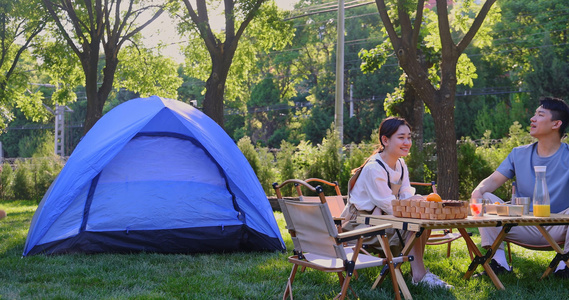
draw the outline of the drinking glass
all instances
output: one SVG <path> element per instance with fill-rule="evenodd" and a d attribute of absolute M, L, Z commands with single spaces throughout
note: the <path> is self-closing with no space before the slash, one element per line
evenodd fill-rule
<path fill-rule="evenodd" d="M 484 215 L 484 199 L 480 198 L 471 198 L 470 203 L 470 207 L 472 216 L 475 217 L 480 217 Z"/>

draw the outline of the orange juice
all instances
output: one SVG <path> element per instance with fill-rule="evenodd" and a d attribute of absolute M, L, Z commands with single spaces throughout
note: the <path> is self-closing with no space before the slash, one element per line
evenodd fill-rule
<path fill-rule="evenodd" d="M 549 217 L 550 215 L 550 205 L 540 205 L 534 204 L 533 207 L 533 215 L 537 217 Z"/>

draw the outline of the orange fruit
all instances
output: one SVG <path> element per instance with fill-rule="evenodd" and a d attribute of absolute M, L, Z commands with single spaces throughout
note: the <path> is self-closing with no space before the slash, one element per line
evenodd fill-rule
<path fill-rule="evenodd" d="M 437 194 L 436 193 L 433 193 L 429 194 L 426 198 L 427 201 L 439 202 L 443 202 L 442 201 L 441 197 Z"/>

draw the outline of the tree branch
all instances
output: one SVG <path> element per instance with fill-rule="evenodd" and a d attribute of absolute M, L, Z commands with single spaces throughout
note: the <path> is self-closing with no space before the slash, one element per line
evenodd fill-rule
<path fill-rule="evenodd" d="M 160 8 L 151 18 L 144 23 L 127 34 L 122 38 L 121 39 L 119 43 L 119 48 L 121 47 L 123 43 L 131 38 L 136 34 L 146 27 L 155 20 L 164 12 L 164 8 Z M 125 23 L 124 21 L 123 24 Z"/>
<path fill-rule="evenodd" d="M 207 13 L 207 5 L 204 0 L 196 0 L 199 16 L 195 11 L 192 6 L 189 0 L 183 0 L 184 3 L 192 20 L 197 26 L 199 32 L 207 47 L 209 52 L 212 53 L 215 49 L 217 44 L 217 40 L 213 34 L 211 30 Z"/>
<path fill-rule="evenodd" d="M 62 34 L 64 38 L 72 49 L 78 56 L 79 58 L 83 57 L 83 54 L 75 44 L 71 38 L 62 24 L 61 20 L 57 14 L 54 10 L 52 1 L 50 0 L 42 0 L 47 9 L 51 16 L 54 20 L 57 26 Z M 85 38 L 82 33 L 81 31 L 76 34 L 80 37 Z"/>
<path fill-rule="evenodd" d="M 448 17 L 448 11 L 447 4 L 446 0 L 436 0 L 438 18 L 438 25 L 442 48 L 442 53 L 443 57 L 453 53 L 456 46 L 455 45 L 451 35 L 449 22 Z M 451 55 L 447 57 L 453 57 Z"/>
<path fill-rule="evenodd" d="M 28 48 L 32 40 L 42 31 L 46 24 L 46 22 L 42 21 L 40 23 L 31 33 L 26 39 L 25 43 L 18 50 L 13 60 L 10 68 L 6 73 L 4 76 L 4 82 L 8 82 L 16 67 L 20 57 L 23 52 L 24 51 Z"/>
<path fill-rule="evenodd" d="M 423 19 L 424 3 L 425 0 L 419 0 L 417 4 L 415 22 L 414 20 L 412 42 L 411 40 L 412 45 L 418 45 L 419 41 L 420 32 Z"/>
<path fill-rule="evenodd" d="M 401 42 L 396 32 L 392 22 L 389 17 L 385 3 L 385 0 L 376 0 L 376 4 L 380 15 L 381 20 L 387 32 L 392 44 L 393 48 L 395 49 L 399 48 Z"/>
<path fill-rule="evenodd" d="M 231 41 L 232 41 L 235 36 L 235 14 L 234 9 L 235 9 L 234 5 L 233 0 L 224 0 L 224 7 L 225 25 L 226 23 L 225 30 L 226 42 Z"/>
<path fill-rule="evenodd" d="M 487 0 L 484 4 L 467 33 L 458 44 L 457 47 L 458 52 L 461 54 L 470 43 L 478 31 L 490 10 L 492 5 L 497 1 L 495 0 Z"/>

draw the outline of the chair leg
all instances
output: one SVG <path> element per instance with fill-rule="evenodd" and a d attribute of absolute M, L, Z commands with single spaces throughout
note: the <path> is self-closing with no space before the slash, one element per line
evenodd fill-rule
<path fill-rule="evenodd" d="M 349 288 L 352 293 L 357 300 L 357 296 L 355 292 L 350 286 L 350 282 L 351 276 L 346 274 L 345 278 L 342 273 L 343 272 L 338 272 L 339 281 L 342 286 L 341 291 L 334 299 L 338 299 L 343 300 L 346 296 L 348 289 Z"/>
<path fill-rule="evenodd" d="M 447 251 L 447 258 L 451 257 L 450 256 L 451 250 L 451 246 L 452 242 L 448 242 Z"/>
<path fill-rule="evenodd" d="M 298 267 L 298 265 L 294 264 L 290 275 L 288 279 L 284 294 L 283 295 L 283 300 L 286 300 L 288 295 L 290 295 L 290 299 L 293 300 L 292 289 L 292 284 L 294 280 Z"/>
<path fill-rule="evenodd" d="M 380 274 L 376 279 L 371 289 L 374 290 L 378 285 L 382 284 L 382 283 L 386 277 L 387 276 L 381 276 L 381 272 L 383 271 L 383 267 L 382 270 L 381 269 Z"/>

